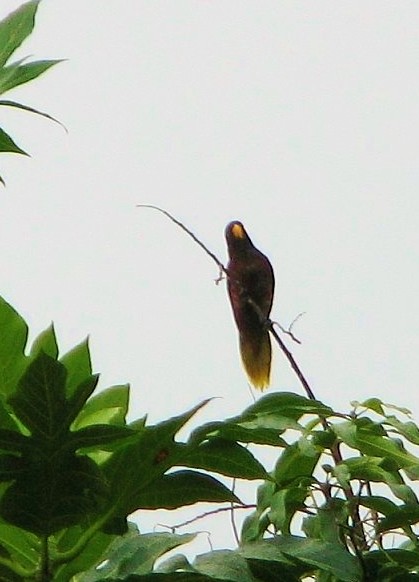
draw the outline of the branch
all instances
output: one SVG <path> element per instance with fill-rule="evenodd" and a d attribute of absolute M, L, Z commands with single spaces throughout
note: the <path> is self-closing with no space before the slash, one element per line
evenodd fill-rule
<path fill-rule="evenodd" d="M 249 297 L 247 298 L 248 303 L 252 306 L 259 318 L 262 325 L 266 326 L 288 361 L 303 387 L 309 399 L 316 400 L 314 393 L 292 354 L 286 346 L 274 328 L 275 323 L 265 317 L 258 305 Z M 211 258 L 217 265 L 220 271 L 220 276 L 223 272 L 227 277 L 230 277 L 229 271 L 224 266 L 222 262 L 199 240 L 197 236 L 182 223 L 167 211 L 159 207 L 152 205 L 140 205 L 137 207 L 150 208 L 156 210 L 162 213 L 189 235 Z M 353 525 L 350 536 L 355 552 L 359 555 L 368 545 L 366 540 L 361 518 L 359 512 L 359 507 L 355 502 L 351 514 Z M 330 449 L 334 462 L 337 466 L 343 460 L 338 440 Z M 203 514 L 176 527 L 181 527 L 189 524 L 208 515 L 222 511 L 231 511 L 231 507 Z M 355 497 L 351 487 L 344 487 L 345 495 L 349 503 L 354 502 Z M 319 415 L 324 430 L 329 430 L 330 426 L 326 418 Z M 291 331 L 292 326 L 301 315 L 300 313 L 290 325 L 287 333 L 296 341 Z M 283 332 L 284 331 L 282 327 L 277 324 Z M 245 295 L 247 290 L 242 289 Z M 240 286 L 238 281 L 234 282 Z M 218 280 L 221 280 L 221 275 Z"/>
<path fill-rule="evenodd" d="M 257 314 L 262 324 L 266 326 L 278 344 L 281 350 L 285 355 L 300 381 L 309 398 L 315 400 L 315 396 L 308 383 L 293 357 L 291 353 L 282 341 L 273 327 L 274 323 L 270 320 L 265 318 L 258 305 L 250 298 L 247 299 Z M 206 253 L 216 264 L 220 270 L 220 274 L 223 273 L 228 277 L 230 276 L 228 270 L 213 252 L 209 250 L 207 246 L 188 228 L 180 221 L 167 211 L 155 205 L 139 204 L 136 207 L 153 209 L 163 214 L 190 236 Z M 298 342 L 291 332 L 291 328 L 300 315 L 298 315 L 291 324 L 287 333 Z M 277 325 L 283 330 L 282 326 Z M 220 276 L 217 281 L 221 280 Z M 236 285 L 239 282 L 235 281 Z"/>
<path fill-rule="evenodd" d="M 181 523 L 177 524 L 171 526 L 166 524 L 157 524 L 170 530 L 175 534 L 176 530 L 190 525 L 197 521 L 216 514 L 231 511 L 233 507 L 229 506 L 227 507 L 219 508 L 209 511 L 205 512 L 194 517 Z M 256 509 L 258 505 L 254 504 L 245 504 L 241 505 L 234 505 L 233 509 Z"/>

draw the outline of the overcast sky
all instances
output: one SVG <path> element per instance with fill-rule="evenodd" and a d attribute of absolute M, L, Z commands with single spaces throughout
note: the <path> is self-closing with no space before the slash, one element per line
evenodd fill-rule
<path fill-rule="evenodd" d="M 34 82 L 6 95 L 54 115 L 68 127 L 68 136 L 59 126 L 27 114 L 1 109 L 1 124 L 32 157 L 1 155 L 0 166 L 8 187 L 0 192 L 1 294 L 28 320 L 33 336 L 54 320 L 63 353 L 89 334 L 95 370 L 102 373 L 101 386 L 129 382 L 132 386 L 131 419 L 149 413 L 151 423 L 178 414 L 205 398 L 218 395 L 198 420 L 217 419 L 237 414 L 252 402 L 238 354 L 237 338 L 224 283 L 216 286 L 217 268 L 189 238 L 161 215 L 135 206 L 141 202 L 161 205 L 187 224 L 223 261 L 226 256 L 223 228 L 233 218 L 242 220 L 255 244 L 270 257 L 276 273 L 277 288 L 272 317 L 287 326 L 299 312 L 306 312 L 294 329 L 303 345 L 289 344 L 319 399 L 345 412 L 351 401 L 374 396 L 412 409 L 418 420 L 419 328 L 419 196 L 419 6 L 418 2 L 250 0 L 106 0 L 44 0 L 39 7 L 36 30 L 19 51 L 19 56 L 69 59 Z M 271 390 L 302 391 L 283 356 L 275 350 Z M 20 5 L 20 0 L 1 0 L 0 18 Z M 227 544 L 221 533 L 213 541 L 217 548 Z"/>

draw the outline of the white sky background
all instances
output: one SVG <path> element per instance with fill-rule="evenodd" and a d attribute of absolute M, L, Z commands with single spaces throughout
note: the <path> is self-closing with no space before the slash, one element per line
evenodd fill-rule
<path fill-rule="evenodd" d="M 1 108 L 1 124 L 32 157 L 0 156 L 0 166 L 8 187 L 0 192 L 1 294 L 25 317 L 35 335 L 54 320 L 63 352 L 90 334 L 94 368 L 102 374 L 101 387 L 130 381 L 132 388 L 131 419 L 149 413 L 151 423 L 178 414 L 205 398 L 219 396 L 197 420 L 214 420 L 237 414 L 252 402 L 239 359 L 236 334 L 224 285 L 214 286 L 217 268 L 195 243 L 160 214 L 135 207 L 139 202 L 164 206 L 189 226 L 223 261 L 226 257 L 223 229 L 231 219 L 242 219 L 254 243 L 269 256 L 276 272 L 277 288 L 272 316 L 286 326 L 301 311 L 307 312 L 294 329 L 304 344 L 289 344 L 318 398 L 344 412 L 352 401 L 374 396 L 412 409 L 418 421 L 419 235 L 419 125 L 419 6 L 417 2 L 335 1 L 138 0 L 129 2 L 89 0 L 44 0 L 40 7 L 35 31 L 18 55 L 69 59 L 37 80 L 6 95 L 56 116 L 68 127 L 69 135 L 47 120 Z M 271 389 L 303 392 L 282 355 L 275 350 Z M 222 521 L 196 524 L 196 529 L 212 529 L 215 548 L 232 543 L 226 516 Z M 21 4 L 20 0 L 1 0 L 0 18 Z M 145 529 L 153 527 L 157 517 L 151 515 Z M 170 523 L 179 521 L 177 514 L 164 519 Z"/>

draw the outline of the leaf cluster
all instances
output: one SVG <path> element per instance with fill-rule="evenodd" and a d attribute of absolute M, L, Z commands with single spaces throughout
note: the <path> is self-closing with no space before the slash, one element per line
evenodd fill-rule
<path fill-rule="evenodd" d="M 176 435 L 206 402 L 182 414 L 155 425 L 148 425 L 145 418 L 127 425 L 129 385 L 113 386 L 93 395 L 99 377 L 92 373 L 88 343 L 84 342 L 60 357 L 53 325 L 35 339 L 29 352 L 25 352 L 28 334 L 27 325 L 8 303 L 0 299 L 0 517 L 3 530 L 0 548 L 0 569 L 30 578 L 46 569 L 54 580 L 69 580 L 69 575 L 95 564 L 112 540 L 127 531 L 127 517 L 136 510 L 161 508 L 173 509 L 198 502 L 241 503 L 236 495 L 208 472 L 248 479 L 263 479 L 269 477 L 263 467 L 243 445 L 221 437 L 194 436 L 186 442 L 177 441 Z M 44 561 L 48 547 L 48 565 Z"/>
<path fill-rule="evenodd" d="M 28 58 L 23 58 L 10 62 L 11 57 L 33 30 L 35 23 L 35 18 L 40 0 L 32 0 L 20 6 L 20 7 L 0 22 L 0 96 L 12 89 L 35 79 L 62 60 L 41 60 L 28 62 Z M 14 153 L 24 155 L 28 155 L 5 130 L 0 127 L 0 153 Z M 30 106 L 11 100 L 0 99 L 0 106 L 15 108 L 40 115 L 51 120 L 56 121 L 53 117 Z M 0 182 L 5 183 L 0 174 Z"/>

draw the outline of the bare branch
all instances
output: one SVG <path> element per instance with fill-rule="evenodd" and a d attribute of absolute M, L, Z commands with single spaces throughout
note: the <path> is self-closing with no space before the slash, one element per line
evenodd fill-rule
<path fill-rule="evenodd" d="M 231 505 L 227 507 L 219 508 L 209 511 L 205 512 L 185 521 L 171 526 L 166 524 L 157 524 L 160 526 L 168 529 L 174 533 L 179 529 L 191 525 L 197 521 L 216 514 L 227 512 L 231 512 L 232 508 Z M 242 505 L 235 505 L 232 509 L 256 509 L 256 504 L 244 504 Z"/>
<path fill-rule="evenodd" d="M 220 274 L 223 273 L 228 274 L 222 262 L 217 258 L 215 254 L 211 252 L 201 240 L 189 229 L 181 222 L 168 212 L 165 210 L 157 206 L 144 204 L 138 204 L 137 207 L 150 208 L 158 211 L 162 213 L 178 226 L 192 238 L 211 258 L 217 265 L 220 270 Z M 221 280 L 220 277 L 217 281 Z"/>

